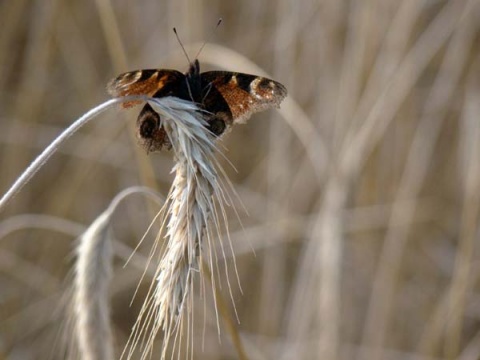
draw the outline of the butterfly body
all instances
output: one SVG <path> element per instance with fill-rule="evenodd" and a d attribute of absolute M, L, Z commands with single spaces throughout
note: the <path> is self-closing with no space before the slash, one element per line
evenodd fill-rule
<path fill-rule="evenodd" d="M 134 71 L 125 73 L 112 80 L 108 86 L 109 93 L 115 97 L 131 95 L 145 95 L 157 98 L 172 96 L 182 99 L 195 102 L 200 109 L 204 110 L 209 130 L 216 136 L 220 136 L 235 123 L 243 123 L 254 113 L 273 107 L 278 107 L 287 94 L 286 88 L 278 82 L 258 76 L 240 73 L 223 71 L 212 71 L 200 73 L 199 60 L 195 60 L 190 66 L 189 70 L 184 74 L 176 70 L 164 69 L 155 70 L 151 69 Z M 146 104 L 141 111 L 137 120 L 139 142 L 148 152 L 171 148 L 171 144 L 161 122 L 160 116 L 152 109 L 150 105 Z M 137 102 L 124 103 L 124 107 L 130 107 L 137 104 Z"/>

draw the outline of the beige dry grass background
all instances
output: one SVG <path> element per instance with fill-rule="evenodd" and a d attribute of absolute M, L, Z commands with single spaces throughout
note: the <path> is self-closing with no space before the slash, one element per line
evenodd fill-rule
<path fill-rule="evenodd" d="M 204 69 L 223 69 L 254 73 L 266 72 L 285 85 L 290 93 L 281 110 L 255 115 L 247 125 L 239 126 L 221 142 L 237 171 L 220 158 L 247 212 L 237 203 L 241 224 L 232 208 L 227 209 L 243 295 L 239 288 L 229 259 L 232 290 L 240 324 L 235 324 L 249 359 L 359 359 L 472 360 L 480 358 L 479 227 L 480 193 L 480 0 L 253 1 L 124 1 L 102 0 L 80 2 L 7 0 L 0 3 L 0 193 L 4 193 L 29 162 L 72 121 L 107 98 L 105 84 L 120 72 L 142 68 L 174 68 L 186 71 L 188 64 L 171 30 L 175 25 L 192 58 L 204 40 L 209 40 L 199 59 Z M 0 359 L 64 359 L 61 337 L 69 337 L 62 308 L 73 265 L 73 250 L 78 234 L 104 211 L 114 196 L 131 185 L 148 185 L 166 195 L 173 179 L 171 153 L 146 154 L 135 145 L 133 134 L 137 108 L 126 113 L 112 109 L 71 138 L 0 215 Z M 148 237 L 127 267 L 123 266 L 150 223 L 159 205 L 134 196 L 121 203 L 112 218 L 114 260 L 110 293 L 115 354 L 121 355 L 154 273 L 148 270 L 134 302 L 130 304 L 155 235 Z M 221 342 L 211 295 L 202 300 L 196 288 L 193 331 L 194 359 L 235 359 L 239 357 L 224 315 L 220 315 Z M 224 271 L 220 268 L 221 290 L 231 318 L 235 319 Z M 153 358 L 160 358 L 161 338 L 153 348 Z M 218 17 L 225 19 L 221 27 L 211 36 Z"/>

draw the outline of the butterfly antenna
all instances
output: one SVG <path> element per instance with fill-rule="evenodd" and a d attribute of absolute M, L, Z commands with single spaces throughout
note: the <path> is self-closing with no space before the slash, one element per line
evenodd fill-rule
<path fill-rule="evenodd" d="M 210 39 L 213 35 L 218 27 L 219 27 L 223 20 L 222 18 L 219 18 L 215 27 L 212 31 L 210 35 L 209 34 L 208 39 Z M 199 59 L 198 58 L 201 52 L 205 46 L 207 42 L 207 39 L 202 45 L 201 47 L 197 53 L 195 57 L 195 59 Z"/>
<path fill-rule="evenodd" d="M 190 66 L 192 63 L 185 49 L 183 44 L 180 39 L 176 29 L 174 26 L 173 30 L 180 45 L 189 63 Z"/>

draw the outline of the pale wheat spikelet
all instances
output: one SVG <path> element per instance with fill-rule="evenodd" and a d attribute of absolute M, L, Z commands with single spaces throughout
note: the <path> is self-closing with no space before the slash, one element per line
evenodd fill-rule
<path fill-rule="evenodd" d="M 166 224 L 165 247 L 158 267 L 155 287 L 151 290 L 140 315 L 132 335 L 129 358 L 140 341 L 144 343 L 143 359 L 148 357 L 156 335 L 160 329 L 164 334 L 162 358 L 165 358 L 168 345 L 172 344 L 174 352 L 180 346 L 182 339 L 181 331 L 186 329 L 189 337 L 193 320 L 192 309 L 192 292 L 194 275 L 200 272 L 200 262 L 208 262 L 211 269 L 215 258 L 213 238 L 218 238 L 221 222 L 219 216 L 224 220 L 223 202 L 224 194 L 221 187 L 219 168 L 214 156 L 216 149 L 213 135 L 208 130 L 202 113 L 197 110 L 193 103 L 172 98 L 167 110 L 154 100 L 149 101 L 152 107 L 165 117 L 163 124 L 172 145 L 176 162 L 174 167 L 175 179 L 169 194 Z M 216 211 L 219 207 L 221 215 Z M 219 206 L 214 203 L 218 201 Z"/>
<path fill-rule="evenodd" d="M 108 286 L 110 282 L 112 272 L 111 263 L 111 253 L 110 214 L 107 210 L 97 218 L 82 236 L 77 250 L 78 258 L 75 268 L 74 293 L 74 303 L 75 333 L 77 338 L 78 350 L 84 360 L 113 360 L 113 346 L 109 318 L 109 305 Z"/>
<path fill-rule="evenodd" d="M 127 196 L 134 193 L 143 193 L 158 199 L 157 195 L 149 189 L 142 187 L 130 187 L 121 192 L 114 198 L 109 206 L 101 215 L 97 217 L 80 238 L 79 244 L 76 250 L 77 256 L 74 275 L 72 303 L 73 317 L 73 328 L 75 336 L 76 349 L 70 349 L 71 352 L 77 350 L 83 360 L 114 360 L 113 342 L 109 316 L 109 286 L 112 275 L 112 237 L 110 225 L 112 216 L 119 203 Z"/>

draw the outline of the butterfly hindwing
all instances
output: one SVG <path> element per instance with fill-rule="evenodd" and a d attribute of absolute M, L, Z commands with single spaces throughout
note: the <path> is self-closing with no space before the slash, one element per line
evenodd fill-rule
<path fill-rule="evenodd" d="M 171 150 L 171 143 L 167 133 L 162 124 L 160 116 L 157 112 L 155 112 L 151 106 L 147 103 L 142 109 L 137 119 L 137 131 L 136 135 L 140 146 L 142 146 L 148 153 L 151 152 L 160 151 L 164 149 Z"/>

